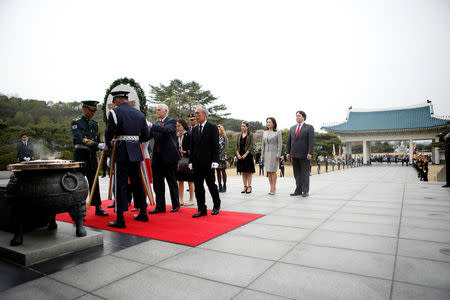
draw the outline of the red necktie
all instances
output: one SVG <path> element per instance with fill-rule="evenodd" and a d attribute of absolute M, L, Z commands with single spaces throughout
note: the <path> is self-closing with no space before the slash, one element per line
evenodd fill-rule
<path fill-rule="evenodd" d="M 296 131 L 296 139 L 298 137 L 299 131 L 301 126 L 299 124 Z"/>

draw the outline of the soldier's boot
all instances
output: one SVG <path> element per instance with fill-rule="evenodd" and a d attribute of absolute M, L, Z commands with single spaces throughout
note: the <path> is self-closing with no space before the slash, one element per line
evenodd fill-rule
<path fill-rule="evenodd" d="M 82 237 L 87 235 L 87 233 L 84 227 L 83 222 L 83 218 L 80 218 L 75 221 L 76 226 L 76 236 L 78 237 Z"/>
<path fill-rule="evenodd" d="M 49 223 L 47 229 L 49 231 L 56 230 L 57 228 L 57 224 L 55 219 L 56 215 L 51 215 L 49 219 Z"/>
<path fill-rule="evenodd" d="M 10 246 L 17 246 L 22 244 L 23 242 L 23 226 L 22 224 L 18 224 L 16 227 L 13 239 L 10 242 Z"/>
<path fill-rule="evenodd" d="M 109 227 L 120 228 L 125 228 L 126 226 L 123 214 L 123 212 L 117 212 L 117 216 L 115 221 L 111 222 L 110 221 L 108 225 Z"/>
<path fill-rule="evenodd" d="M 95 215 L 100 216 L 108 216 L 108 213 L 107 213 L 102 209 L 101 205 L 97 205 L 99 206 L 96 206 L 95 213 Z"/>

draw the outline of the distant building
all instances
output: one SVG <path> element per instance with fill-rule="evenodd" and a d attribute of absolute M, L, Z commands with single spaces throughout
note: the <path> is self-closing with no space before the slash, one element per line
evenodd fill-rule
<path fill-rule="evenodd" d="M 447 124 L 448 118 L 442 117 L 434 116 L 433 107 L 428 99 L 426 104 L 400 108 L 392 108 L 376 110 L 366 110 L 349 108 L 346 121 L 332 125 L 325 125 L 320 128 L 337 136 L 347 145 L 345 150 L 347 154 L 351 154 L 352 145 L 363 143 L 363 161 L 366 165 L 371 153 L 370 144 L 373 141 L 405 141 L 409 142 L 409 149 L 413 149 L 413 140 L 427 140 L 440 141 L 437 137 L 440 127 Z M 433 148 L 432 153 L 432 159 L 434 163 L 439 163 L 439 153 L 437 148 Z M 412 160 L 413 151 L 409 151 L 410 160 Z"/>

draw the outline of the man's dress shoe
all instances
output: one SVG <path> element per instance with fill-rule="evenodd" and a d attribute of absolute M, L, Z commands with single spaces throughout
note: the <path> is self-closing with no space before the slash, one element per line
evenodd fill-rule
<path fill-rule="evenodd" d="M 199 211 L 193 215 L 192 216 L 193 218 L 197 218 L 202 216 L 206 216 L 207 214 L 207 212 L 205 211 Z"/>
<path fill-rule="evenodd" d="M 149 219 L 146 213 L 139 213 L 138 215 L 134 215 L 134 219 L 138 221 L 144 222 L 148 222 L 149 220 Z"/>
<path fill-rule="evenodd" d="M 108 226 L 110 227 L 119 228 L 126 228 L 125 221 L 122 221 L 116 220 L 112 222 L 109 222 Z"/>
<path fill-rule="evenodd" d="M 298 196 L 302 194 L 297 193 L 293 192 L 295 193 L 291 193 L 290 196 Z"/>
<path fill-rule="evenodd" d="M 180 208 L 181 207 L 175 207 L 177 208 L 173 208 L 169 211 L 172 212 L 178 212 Z"/>
<path fill-rule="evenodd" d="M 309 193 L 303 193 L 302 197 L 303 196 L 304 197 L 308 197 L 309 195 Z"/>
<path fill-rule="evenodd" d="M 214 209 L 211 211 L 211 215 L 215 215 L 219 214 L 220 208 L 216 208 L 218 209 Z"/>
<path fill-rule="evenodd" d="M 149 214 L 151 214 L 164 213 L 166 212 L 161 210 L 155 209 L 150 211 L 149 210 Z"/>
<path fill-rule="evenodd" d="M 108 213 L 105 212 L 102 208 L 103 207 L 97 206 L 95 210 L 95 215 L 100 216 L 108 216 Z"/>

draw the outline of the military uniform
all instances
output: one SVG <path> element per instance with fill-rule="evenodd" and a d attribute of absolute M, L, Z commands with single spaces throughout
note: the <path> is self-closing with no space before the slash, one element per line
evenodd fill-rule
<path fill-rule="evenodd" d="M 109 223 L 109 227 L 126 228 L 123 212 L 128 210 L 128 194 L 129 190 L 128 186 L 132 189 L 135 207 L 140 209 L 140 214 L 134 217 L 136 220 L 146 222 L 148 218 L 146 210 L 147 205 L 142 180 L 140 165 L 144 158 L 141 147 L 141 143 L 149 140 L 149 132 L 145 117 L 142 112 L 134 108 L 126 101 L 128 98 L 128 91 L 119 91 L 110 93 L 113 97 L 113 101 L 122 101 L 117 108 L 112 109 L 109 114 L 108 119 L 107 128 L 105 132 L 105 139 L 107 144 L 112 146 L 112 140 L 115 139 L 114 161 L 115 165 L 114 169 L 114 173 L 116 177 L 116 207 L 117 217 L 115 221 Z M 130 181 L 130 185 L 128 185 L 128 178 Z"/>
<path fill-rule="evenodd" d="M 94 182 L 96 172 L 98 165 L 96 152 L 99 148 L 100 140 L 100 133 L 98 127 L 98 123 L 92 119 L 88 120 L 84 115 L 80 118 L 72 121 L 71 127 L 75 148 L 73 154 L 73 160 L 85 162 L 85 167 L 84 172 L 88 180 L 90 189 L 91 189 Z M 94 193 L 91 204 L 96 207 L 96 215 L 107 216 L 108 214 L 101 209 L 101 201 L 99 189 L 99 184 L 97 184 Z M 96 105 L 97 101 L 83 101 L 83 106 L 96 111 Z"/>

